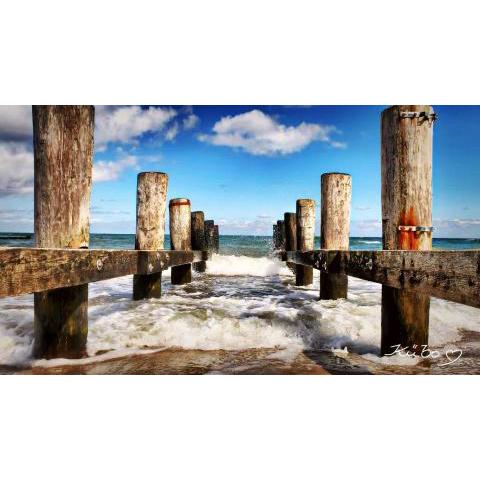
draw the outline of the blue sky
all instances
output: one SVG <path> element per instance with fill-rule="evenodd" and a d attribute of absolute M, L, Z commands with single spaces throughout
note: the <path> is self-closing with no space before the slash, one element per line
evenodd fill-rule
<path fill-rule="evenodd" d="M 217 220 L 224 234 L 271 234 L 271 224 L 286 211 L 294 211 L 296 198 L 313 198 L 319 202 L 321 173 L 339 171 L 352 174 L 352 236 L 376 236 L 381 234 L 380 157 L 380 113 L 387 106 L 199 106 L 125 107 L 96 107 L 94 174 L 91 205 L 91 231 L 99 233 L 134 233 L 136 178 L 138 171 L 155 170 L 169 173 L 169 197 L 190 197 L 193 209 L 205 211 L 206 217 Z M 433 106 L 439 118 L 434 127 L 433 180 L 433 209 L 435 237 L 480 237 L 480 161 L 480 138 L 479 106 Z M 33 231 L 33 166 L 30 107 L 0 107 L 0 231 Z"/>

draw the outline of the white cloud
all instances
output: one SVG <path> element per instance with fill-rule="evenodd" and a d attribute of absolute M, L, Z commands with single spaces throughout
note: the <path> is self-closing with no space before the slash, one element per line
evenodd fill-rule
<path fill-rule="evenodd" d="M 177 122 L 174 122 L 165 133 L 165 139 L 169 141 L 172 141 L 177 135 L 179 131 L 179 127 Z"/>
<path fill-rule="evenodd" d="M 0 142 L 0 197 L 5 196 L 19 194 L 25 194 L 33 192 L 33 153 L 23 142 Z"/>
<path fill-rule="evenodd" d="M 300 151 L 314 141 L 325 142 L 336 148 L 347 146 L 338 142 L 333 142 L 329 136 L 333 133 L 339 133 L 335 126 L 307 123 L 303 122 L 296 126 L 289 126 L 279 123 L 275 119 L 259 110 L 253 110 L 248 112 L 234 116 L 222 117 L 213 127 L 213 134 L 203 134 L 198 136 L 198 140 L 220 146 L 227 146 L 242 149 L 254 155 L 286 154 Z"/>
<path fill-rule="evenodd" d="M 144 110 L 139 106 L 124 106 L 120 107 L 104 106 L 96 106 L 95 133 L 95 143 L 99 150 L 104 149 L 108 143 L 112 143 L 116 142 L 125 144 L 138 142 L 139 137 L 148 132 L 159 132 L 165 129 L 167 125 L 178 113 L 172 108 L 156 107 L 150 107 Z"/>
<path fill-rule="evenodd" d="M 200 120 L 198 116 L 192 113 L 187 116 L 187 117 L 183 119 L 183 126 L 185 130 L 193 129 L 199 122 L 199 120 Z"/>
<path fill-rule="evenodd" d="M 31 141 L 33 135 L 32 118 L 32 106 L 0 106 L 0 140 L 27 140 Z"/>
<path fill-rule="evenodd" d="M 98 161 L 93 164 L 93 182 L 101 182 L 117 180 L 122 172 L 127 169 L 132 169 L 139 170 L 138 158 L 132 155 L 128 155 L 116 161 Z"/>

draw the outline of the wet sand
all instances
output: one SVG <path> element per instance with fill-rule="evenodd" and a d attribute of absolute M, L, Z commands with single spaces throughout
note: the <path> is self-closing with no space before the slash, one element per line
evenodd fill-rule
<path fill-rule="evenodd" d="M 480 374 L 480 334 L 473 332 L 463 332 L 463 340 L 457 344 L 463 351 L 462 358 L 449 366 L 439 366 L 440 361 L 424 360 L 412 366 L 398 365 L 388 365 L 367 359 L 359 354 L 327 351 L 307 351 L 292 353 L 281 349 L 261 348 L 242 350 L 188 350 L 171 348 L 153 352 L 148 352 L 103 360 L 95 357 L 81 362 L 50 366 L 34 366 L 30 368 L 12 367 L 0 367 L 1 374 L 65 375 L 165 375 L 233 374 L 252 375 L 256 374 L 273 375 L 367 375 L 372 374 L 379 375 L 405 374 L 409 375 L 428 374 Z"/>

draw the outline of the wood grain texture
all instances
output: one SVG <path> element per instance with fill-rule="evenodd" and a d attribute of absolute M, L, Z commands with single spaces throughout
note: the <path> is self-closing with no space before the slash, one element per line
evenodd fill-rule
<path fill-rule="evenodd" d="M 423 226 L 430 227 L 432 223 L 432 150 L 433 124 L 420 118 L 402 118 L 401 112 L 423 112 L 430 116 L 434 110 L 428 105 L 399 105 L 382 111 L 381 136 L 382 213 L 383 249 L 430 250 L 432 243 L 432 232 L 399 231 L 398 226 Z M 382 327 L 381 354 L 390 353 L 393 345 L 401 344 L 410 348 L 414 345 L 420 346 L 428 343 L 429 306 L 430 302 L 428 295 L 393 289 L 386 285 L 382 286 Z"/>
<path fill-rule="evenodd" d="M 192 250 L 206 250 L 205 234 L 204 219 L 204 212 L 200 211 L 195 211 L 191 213 L 191 234 Z M 194 270 L 201 273 L 206 271 L 206 262 L 198 262 L 193 265 Z"/>
<path fill-rule="evenodd" d="M 219 253 L 219 240 L 220 242 L 219 235 L 219 227 L 218 225 L 214 225 L 214 251 L 215 253 Z"/>
<path fill-rule="evenodd" d="M 215 245 L 214 234 L 214 220 L 205 220 L 204 225 L 205 230 L 205 234 L 206 250 L 213 252 L 214 250 Z"/>
<path fill-rule="evenodd" d="M 46 248 L 87 248 L 89 244 L 90 199 L 92 178 L 92 163 L 94 144 L 93 136 L 94 128 L 94 108 L 90 106 L 32 106 L 34 157 L 34 214 L 35 246 Z"/>
<path fill-rule="evenodd" d="M 293 251 L 297 250 L 296 227 L 296 213 L 288 212 L 284 212 L 285 237 L 285 251 Z M 291 262 L 287 262 L 287 266 L 296 276 L 296 265 Z"/>
<path fill-rule="evenodd" d="M 433 125 L 416 118 L 401 118 L 399 114 L 403 111 L 434 113 L 432 107 L 425 105 L 401 105 L 388 108 L 382 112 L 381 137 L 382 212 L 383 236 L 383 249 L 418 250 L 431 250 L 432 232 L 398 232 L 398 225 L 432 226 L 432 151 Z"/>
<path fill-rule="evenodd" d="M 90 209 L 90 201 L 92 178 L 92 161 L 94 145 L 94 108 L 90 106 L 32 106 L 34 159 L 34 220 L 35 242 L 36 247 L 89 248 Z M 36 358 L 79 358 L 85 356 L 88 328 L 88 285 L 78 285 L 61 291 L 36 293 L 34 300 L 34 327 L 35 333 L 33 353 Z"/>
<path fill-rule="evenodd" d="M 167 250 L 153 251 L 131 250 L 112 250 L 100 249 L 96 250 L 78 249 L 48 249 L 26 248 L 0 248 L 0 297 L 19 295 L 28 293 L 41 292 L 46 290 L 85 284 L 132 274 L 147 275 L 158 273 L 172 266 L 188 264 L 208 259 L 208 251 L 175 251 Z"/>
<path fill-rule="evenodd" d="M 192 249 L 191 238 L 191 210 L 190 201 L 184 198 L 170 199 L 169 208 L 170 232 L 171 250 L 185 250 L 187 251 Z M 183 265 L 172 267 L 171 274 L 171 283 L 174 285 L 183 285 L 191 282 L 192 277 L 190 264 Z"/>
<path fill-rule="evenodd" d="M 141 250 L 160 250 L 164 248 L 165 225 L 166 200 L 168 185 L 168 175 L 161 172 L 141 172 L 137 177 L 136 220 L 136 231 L 135 248 Z"/>
<path fill-rule="evenodd" d="M 279 250 L 285 250 L 285 236 L 286 238 L 285 224 L 284 220 L 277 220 L 277 238 L 276 249 Z"/>
<path fill-rule="evenodd" d="M 164 248 L 166 199 L 168 186 L 168 175 L 161 172 L 142 172 L 137 177 L 136 218 L 136 227 L 135 248 L 139 250 L 159 250 Z M 160 272 L 144 275 L 134 275 L 133 284 L 133 299 L 138 300 L 149 298 L 161 298 L 161 285 L 162 273 Z"/>
<path fill-rule="evenodd" d="M 297 236 L 297 249 L 300 251 L 304 251 L 313 250 L 314 246 L 315 218 L 315 201 L 310 199 L 298 199 L 296 203 L 296 214 L 297 226 L 296 230 Z M 307 286 L 313 284 L 313 269 L 307 266 L 299 265 L 296 268 L 296 286 Z"/>
<path fill-rule="evenodd" d="M 349 250 L 350 219 L 351 201 L 351 175 L 340 173 L 326 173 L 321 176 L 321 249 Z M 331 273 L 321 272 L 320 277 L 320 299 L 329 299 L 347 298 L 348 290 L 348 276 L 341 273 Z"/>
<path fill-rule="evenodd" d="M 382 284 L 397 289 L 403 289 L 409 292 L 417 292 L 475 307 L 480 308 L 480 250 L 450 251 L 396 251 L 392 250 L 372 251 L 348 251 L 318 250 L 306 252 L 287 252 L 287 260 L 303 265 L 308 265 L 327 273 L 344 273 L 350 276 Z"/>

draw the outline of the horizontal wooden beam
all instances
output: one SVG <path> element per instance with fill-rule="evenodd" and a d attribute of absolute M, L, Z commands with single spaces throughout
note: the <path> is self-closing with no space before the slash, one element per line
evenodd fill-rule
<path fill-rule="evenodd" d="M 208 260 L 208 251 L 134 250 L 45 249 L 41 248 L 0 248 L 0 297 L 11 296 L 42 291 L 64 287 L 84 284 L 132 274 L 154 274 L 173 266 Z"/>
<path fill-rule="evenodd" d="M 431 251 L 408 251 L 402 250 L 356 251 L 317 250 L 305 252 L 286 252 L 286 260 L 292 262 L 313 267 L 323 272 L 330 273 L 343 273 L 358 278 L 397 288 L 420 292 L 436 297 L 480 308 L 480 250 L 446 251 L 435 250 Z"/>

